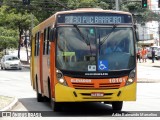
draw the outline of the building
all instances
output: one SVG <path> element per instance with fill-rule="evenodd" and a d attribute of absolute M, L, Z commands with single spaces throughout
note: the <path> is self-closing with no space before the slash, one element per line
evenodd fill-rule
<path fill-rule="evenodd" d="M 158 25 L 159 27 L 158 21 L 151 21 L 147 23 L 146 22 L 145 26 L 138 25 L 139 36 L 140 40 L 138 43 L 138 46 L 149 46 L 156 45 L 158 46 L 160 41 L 159 40 L 159 29 Z M 148 5 L 149 9 L 158 14 L 160 14 L 160 9 L 158 7 L 158 1 L 156 0 L 148 0 Z"/>

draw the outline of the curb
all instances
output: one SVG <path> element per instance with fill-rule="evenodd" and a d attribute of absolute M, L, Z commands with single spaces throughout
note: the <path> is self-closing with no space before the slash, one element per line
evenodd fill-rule
<path fill-rule="evenodd" d="M 15 97 L 14 99 L 9 105 L 2 109 L 0 111 L 8 111 L 12 109 L 13 109 L 13 107 L 17 105 L 18 101 L 17 97 L 16 99 Z"/>
<path fill-rule="evenodd" d="M 28 65 L 22 65 L 22 67 L 30 69 L 30 66 Z"/>

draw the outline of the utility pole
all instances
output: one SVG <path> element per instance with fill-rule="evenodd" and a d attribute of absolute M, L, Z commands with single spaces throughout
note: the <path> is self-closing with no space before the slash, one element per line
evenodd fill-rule
<path fill-rule="evenodd" d="M 28 52 L 28 40 L 27 35 L 28 37 L 27 32 L 25 29 L 25 34 L 24 39 L 25 37 L 24 41 L 24 45 L 26 49 L 27 57 L 27 63 L 29 63 Z"/>
<path fill-rule="evenodd" d="M 112 9 L 112 1 L 110 0 L 109 10 L 110 9 Z"/>
<path fill-rule="evenodd" d="M 116 9 L 118 12 L 119 8 L 119 0 L 115 0 Z"/>
<path fill-rule="evenodd" d="M 160 19 L 159 22 L 159 27 L 158 31 L 159 37 L 159 47 L 160 45 Z"/>
<path fill-rule="evenodd" d="M 147 37 L 145 37 L 146 32 L 146 28 L 147 27 L 143 26 L 143 45 L 142 46 L 146 45 L 145 44 L 145 40 L 146 42 Z"/>

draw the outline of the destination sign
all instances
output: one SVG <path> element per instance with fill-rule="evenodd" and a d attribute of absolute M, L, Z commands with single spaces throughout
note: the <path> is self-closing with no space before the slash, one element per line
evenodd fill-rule
<path fill-rule="evenodd" d="M 128 23 L 132 23 L 132 19 L 130 15 L 122 14 L 105 13 L 73 13 L 75 14 L 71 13 L 73 14 L 64 14 L 58 15 L 58 23 L 73 24 L 117 24 Z"/>
<path fill-rule="evenodd" d="M 120 16 L 65 16 L 65 23 L 69 23 L 72 24 L 70 23 L 77 24 L 105 24 L 110 23 L 108 24 L 119 23 L 123 23 L 124 19 L 124 17 Z"/>

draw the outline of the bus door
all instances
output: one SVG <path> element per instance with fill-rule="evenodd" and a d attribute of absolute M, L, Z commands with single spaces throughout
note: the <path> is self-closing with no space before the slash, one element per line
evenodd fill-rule
<path fill-rule="evenodd" d="M 49 57 L 49 52 L 50 54 L 49 49 L 49 30 L 50 28 L 49 27 L 44 30 L 43 39 L 43 48 L 42 63 L 42 67 L 41 65 L 42 69 L 41 67 L 42 71 L 41 69 L 43 82 L 44 92 L 45 96 L 48 96 L 49 98 L 48 87 L 48 83 L 49 69 L 50 68 L 49 64 L 50 66 L 49 62 L 50 58 Z"/>
<path fill-rule="evenodd" d="M 43 52 L 43 42 L 44 34 L 42 33 L 40 33 L 40 44 L 39 48 L 40 46 L 39 53 L 39 60 L 38 58 L 39 62 L 38 60 L 39 66 L 39 76 L 40 84 L 41 92 L 43 95 L 44 92 L 43 79 L 42 71 L 43 67 L 42 69 L 43 59 L 42 60 Z"/>

